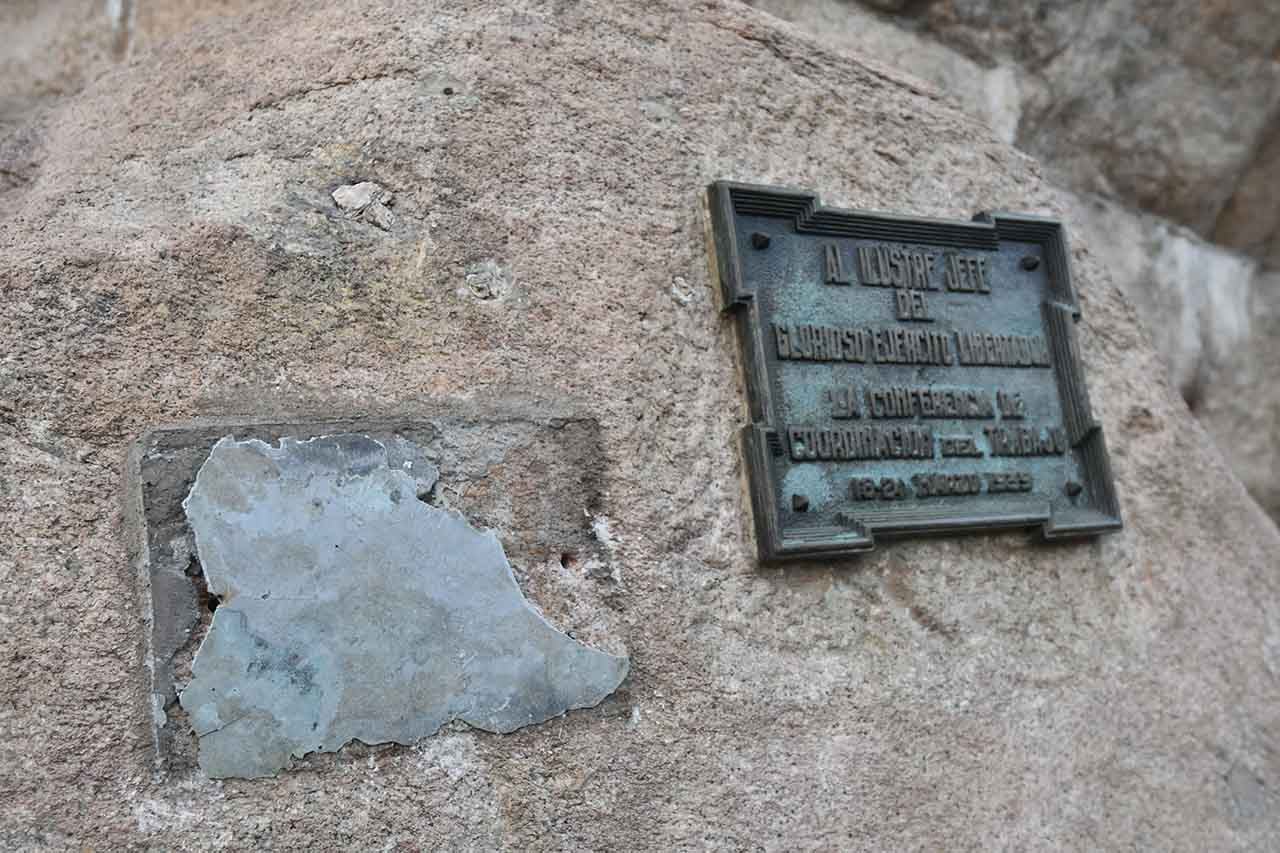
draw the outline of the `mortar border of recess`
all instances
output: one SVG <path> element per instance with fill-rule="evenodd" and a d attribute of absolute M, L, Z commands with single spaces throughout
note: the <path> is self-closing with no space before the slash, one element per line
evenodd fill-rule
<path fill-rule="evenodd" d="M 165 741 L 168 718 L 163 690 L 158 690 L 155 651 L 155 609 L 152 585 L 153 569 L 151 558 L 152 532 L 147 522 L 143 465 L 145 454 L 159 436 L 252 428 L 297 429 L 317 435 L 339 432 L 375 433 L 392 432 L 407 426 L 422 427 L 449 420 L 496 423 L 515 421 L 539 424 L 555 429 L 571 424 L 590 424 L 598 431 L 599 420 L 568 403 L 516 398 L 496 405 L 485 401 L 450 400 L 424 400 L 420 398 L 404 401 L 396 413 L 357 411 L 310 412 L 304 404 L 292 411 L 276 415 L 218 415 L 164 423 L 141 432 L 127 447 L 121 484 L 123 507 L 123 543 L 140 600 L 138 612 L 145 626 L 139 637 L 139 657 L 146 671 L 146 683 L 139 692 L 150 731 L 153 776 L 159 779 L 172 770 L 172 750 Z"/>

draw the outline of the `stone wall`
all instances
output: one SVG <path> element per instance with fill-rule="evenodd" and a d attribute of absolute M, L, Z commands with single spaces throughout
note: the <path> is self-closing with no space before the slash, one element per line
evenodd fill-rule
<path fill-rule="evenodd" d="M 818 188 L 831 204 L 966 220 L 975 210 L 1017 210 L 1073 219 L 1077 199 L 1056 190 L 1037 163 L 916 79 L 813 38 L 739 4 L 369 1 L 356 4 L 280 3 L 234 19 L 217 18 L 101 72 L 76 93 L 42 103 L 5 131 L 4 150 L 23 177 L 0 188 L 0 596 L 0 842 L 5 849 L 753 850 L 1062 848 L 1273 849 L 1280 845 L 1280 622 L 1279 532 L 1249 498 L 1173 388 L 1131 302 L 1086 232 L 1071 247 L 1083 317 L 1078 331 L 1094 408 L 1107 433 L 1126 528 L 1099 539 L 1049 547 L 1021 532 L 896 542 L 858 559 L 770 568 L 757 565 L 736 437 L 746 415 L 733 338 L 708 267 L 702 190 L 716 178 Z M 571 423 L 589 424 L 585 475 L 566 473 L 552 441 L 529 450 L 519 470 L 476 432 L 452 445 L 462 463 L 439 471 L 442 499 L 500 540 L 523 591 L 559 629 L 632 662 L 623 686 L 600 705 L 502 735 L 454 724 L 409 746 L 351 744 L 334 754 L 308 754 L 274 777 L 220 780 L 158 761 L 146 653 L 147 595 L 129 534 L 124 469 L 139 438 L 166 424 L 429 421 L 440 411 L 481 411 L 509 445 Z M 392 217 L 357 217 L 333 200 L 337 187 L 376 181 Z"/>

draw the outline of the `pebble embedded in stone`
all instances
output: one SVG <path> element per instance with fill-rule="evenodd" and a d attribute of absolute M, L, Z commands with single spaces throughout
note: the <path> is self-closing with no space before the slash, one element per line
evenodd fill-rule
<path fill-rule="evenodd" d="M 363 219 L 387 232 L 395 225 L 395 217 L 390 208 L 394 201 L 394 195 L 376 182 L 366 181 L 340 186 L 330 194 L 336 205 L 350 217 Z"/>

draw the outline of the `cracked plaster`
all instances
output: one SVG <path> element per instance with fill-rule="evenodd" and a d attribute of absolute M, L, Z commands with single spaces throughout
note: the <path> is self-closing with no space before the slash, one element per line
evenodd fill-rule
<path fill-rule="evenodd" d="M 553 628 L 522 595 L 500 543 L 491 531 L 477 532 L 461 515 L 420 502 L 422 479 L 388 464 L 386 446 L 368 436 L 342 435 L 300 441 L 286 437 L 276 448 L 261 441 L 223 438 L 213 448 L 184 504 L 210 591 L 222 601 L 193 665 L 193 679 L 179 697 L 199 737 L 199 765 L 212 777 L 271 775 L 308 753 L 335 751 L 350 741 L 412 743 L 456 719 L 488 731 L 507 732 L 600 702 L 626 678 L 629 660 L 589 648 Z"/>

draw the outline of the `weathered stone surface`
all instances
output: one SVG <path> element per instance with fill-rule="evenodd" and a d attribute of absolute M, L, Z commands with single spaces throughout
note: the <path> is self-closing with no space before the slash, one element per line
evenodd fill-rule
<path fill-rule="evenodd" d="M 820 189 L 831 204 L 964 219 L 981 208 L 1069 214 L 1038 165 L 911 79 L 836 51 L 737 3 L 379 2 L 271 5 L 231 25 L 215 24 L 92 85 L 48 116 L 34 180 L 6 192 L 0 210 L 0 453 L 0 584 L 0 834 L 7 848 L 112 845 L 120 848 L 895 849 L 1052 848 L 1273 849 L 1280 845 L 1280 573 L 1280 536 L 1225 466 L 1168 381 L 1134 311 L 1081 237 L 1072 255 L 1083 310 L 1080 337 L 1095 412 L 1106 432 L 1127 528 L 1095 542 L 1045 548 L 1018 534 L 901 542 L 860 560 L 765 571 L 755 566 L 734 438 L 744 416 L 730 326 L 718 316 L 697 199 L 708 181 L 725 177 Z M 154 777 L 137 594 L 122 533 L 118 471 L 127 446 L 153 425 L 208 416 L 327 411 L 386 415 L 425 395 L 484 401 L 521 394 L 585 411 L 599 424 L 598 461 L 576 513 L 600 547 L 593 559 L 559 548 L 514 564 L 534 604 L 584 614 L 575 635 L 633 660 L 627 685 L 596 708 L 504 735 L 450 730 L 415 747 L 349 748 L 276 778 L 211 782 L 193 774 Z M 397 227 L 389 232 L 348 220 L 329 197 L 337 185 L 372 179 L 396 192 Z M 473 445 L 470 481 L 440 473 L 444 496 L 507 508 L 509 488 L 536 499 L 537 470 L 495 487 L 480 443 Z M 466 286 L 467 269 L 491 260 L 510 275 L 504 297 L 477 299 Z M 499 525 L 466 512 L 477 523 L 524 537 L 528 524 Z M 617 648 L 587 637 L 606 618 Z"/>
<path fill-rule="evenodd" d="M 1076 197 L 1070 208 L 1074 232 L 1083 238 L 1136 307 L 1146 328 L 1165 361 L 1172 381 L 1249 492 L 1273 518 L 1280 521 L 1280 397 L 1274 379 L 1280 372 L 1276 317 L 1280 314 L 1280 287 L 1274 274 L 1265 273 L 1254 260 L 1206 242 L 1187 230 L 1154 217 L 1144 216 L 1097 197 Z"/>
<path fill-rule="evenodd" d="M 1010 3 L 993 0 L 930 0 L 924 3 L 842 2 L 838 0 L 752 0 L 754 4 L 860 54 L 890 62 L 943 88 L 1008 138 L 1040 158 L 1060 182 L 1080 192 L 1102 194 L 1184 225 L 1215 240 L 1275 263 L 1280 244 L 1273 194 L 1280 152 L 1280 17 L 1268 0 L 1231 0 L 1210 4 L 1195 0 L 1107 0 L 1078 4 L 1051 1 Z"/>
<path fill-rule="evenodd" d="M 0 32 L 6 35 L 0 47 L 0 127 L 15 121 L 28 110 L 80 91 L 83 87 L 118 64 L 126 62 L 131 54 L 144 53 L 175 34 L 189 30 L 209 18 L 238 13 L 251 5 L 248 0 L 42 0 L 10 0 L 0 5 Z"/>
<path fill-rule="evenodd" d="M 1214 225 L 1212 236 L 1215 241 L 1240 250 L 1258 259 L 1270 269 L 1280 270 L 1280 204 L 1276 204 L 1276 189 L 1280 184 L 1280 116 L 1277 116 L 1268 129 L 1245 173 L 1241 177 Z"/>
<path fill-rule="evenodd" d="M 864 0 L 865 6 L 849 0 L 749 0 L 751 5 L 796 25 L 836 48 L 866 60 L 874 60 L 936 87 L 940 93 L 958 100 L 967 113 L 986 122 L 1000 139 L 1011 144 L 1017 140 L 1024 104 L 1034 96 L 1030 88 L 1044 85 L 1033 75 L 1025 74 L 1015 61 L 980 61 L 939 41 L 932 33 L 904 25 L 903 18 L 879 14 L 875 11 L 900 13 L 913 7 L 907 0 Z"/>
<path fill-rule="evenodd" d="M 39 150 L 44 131 L 41 113 L 131 60 L 161 45 L 176 34 L 195 28 L 208 19 L 234 15 L 252 5 L 252 0 L 36 0 L 8 0 L 0 5 L 0 102 L 0 193 L 32 181 L 42 159 Z"/>
<path fill-rule="evenodd" d="M 14 0 L 0 6 L 0 31 L 6 34 L 0 53 L 0 126 L 13 121 L 33 104 L 80 90 L 90 72 L 108 65 L 123 49 L 127 23 L 121 14 L 123 4 L 116 4 L 117 12 L 114 16 L 108 4 L 70 0 Z"/>
<path fill-rule="evenodd" d="M 1081 236 L 1106 267 L 1113 278 L 1139 310 L 1144 324 L 1166 361 L 1172 380 L 1192 407 L 1203 397 L 1208 374 L 1243 352 L 1265 361 L 1266 341 L 1252 323 L 1260 292 L 1256 291 L 1257 263 L 1248 258 L 1204 241 L 1188 230 L 1154 217 L 1142 215 L 1096 196 L 1077 196 L 1072 206 L 1073 231 Z M 1224 444 L 1231 443 L 1230 434 L 1215 435 Z"/>
<path fill-rule="evenodd" d="M 1255 498 L 1275 519 L 1280 520 L 1280 396 L 1276 392 L 1277 378 L 1280 374 L 1280 273 L 1263 273 L 1254 278 L 1249 296 L 1250 336 L 1248 345 L 1222 352 L 1206 362 L 1195 402 L 1195 413 L 1216 442 L 1230 465 Z"/>
<path fill-rule="evenodd" d="M 1194 0 L 1105 0 L 1080 6 L 1052 2 L 1010 3 L 942 0 L 928 4 L 923 13 L 923 25 L 948 42 L 987 62 L 1011 58 L 1045 82 L 1046 100 L 1029 106 L 1019 134 L 1019 143 L 1051 165 L 1073 187 L 1118 196 L 1143 209 L 1187 225 L 1203 235 L 1211 234 L 1225 205 L 1247 179 L 1248 170 L 1280 108 L 1280 18 L 1268 0 L 1231 0 L 1209 4 Z"/>
<path fill-rule="evenodd" d="M 628 660 L 591 649 L 555 630 L 523 597 L 496 536 L 474 530 L 461 515 L 427 505 L 415 496 L 421 485 L 407 470 L 390 467 L 386 447 L 367 436 L 345 435 L 297 441 L 285 438 L 278 447 L 226 437 L 214 446 L 184 504 L 210 591 L 221 603 L 193 663 L 193 678 L 179 698 L 200 738 L 200 765 L 212 777 L 270 775 L 310 752 L 334 751 L 351 741 L 412 744 L 456 718 L 486 731 L 507 732 L 600 702 L 619 685 L 628 670 Z"/>

